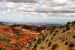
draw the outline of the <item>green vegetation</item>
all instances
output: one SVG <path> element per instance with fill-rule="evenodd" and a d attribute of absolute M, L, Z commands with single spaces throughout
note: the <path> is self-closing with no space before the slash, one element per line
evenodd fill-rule
<path fill-rule="evenodd" d="M 4 39 L 0 39 L 0 42 L 8 42 L 9 40 L 10 39 L 2 38 Z"/>
<path fill-rule="evenodd" d="M 52 50 L 55 50 L 58 46 L 59 45 L 55 44 L 52 46 Z"/>
<path fill-rule="evenodd" d="M 48 45 L 49 48 L 51 46 L 51 42 L 49 42 Z"/>
<path fill-rule="evenodd" d="M 0 50 L 3 50 L 1 46 Z"/>

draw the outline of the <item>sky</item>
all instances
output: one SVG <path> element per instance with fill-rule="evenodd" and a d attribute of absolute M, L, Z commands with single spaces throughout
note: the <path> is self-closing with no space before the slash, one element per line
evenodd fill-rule
<path fill-rule="evenodd" d="M 22 24 L 23 22 L 23 24 L 28 23 L 49 23 L 60 24 L 64 23 L 63 24 L 69 21 L 74 21 L 75 19 L 75 11 L 74 13 L 75 9 L 74 11 L 75 5 L 75 1 L 67 0 L 60 0 L 62 1 L 58 0 L 48 0 L 50 1 L 44 0 L 37 0 L 39 1 L 33 0 L 6 0 L 8 1 L 4 0 L 4 3 L 3 0 L 0 0 L 0 21 L 3 22 L 17 23 L 21 24 L 20 23 Z"/>

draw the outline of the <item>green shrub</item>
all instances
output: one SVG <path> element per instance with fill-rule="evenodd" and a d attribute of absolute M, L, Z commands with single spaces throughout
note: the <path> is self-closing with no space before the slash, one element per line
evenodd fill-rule
<path fill-rule="evenodd" d="M 52 46 L 52 50 L 55 50 L 58 46 L 59 45 L 55 44 Z"/>
<path fill-rule="evenodd" d="M 49 48 L 51 46 L 51 42 L 49 42 L 48 45 Z"/>
<path fill-rule="evenodd" d="M 0 50 L 3 50 L 1 46 Z"/>

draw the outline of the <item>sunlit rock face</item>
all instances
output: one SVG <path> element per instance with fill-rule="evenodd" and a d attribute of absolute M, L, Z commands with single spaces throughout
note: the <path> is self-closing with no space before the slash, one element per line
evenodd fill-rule
<path fill-rule="evenodd" d="M 14 23 L 24 24 L 29 23 L 42 23 L 47 24 L 45 23 L 51 24 L 49 23 L 53 24 L 57 24 L 55 23 L 59 24 L 63 24 L 69 21 L 74 21 L 75 19 L 74 15 L 75 17 L 75 1 L 73 0 L 32 0 L 32 2 L 26 2 L 26 0 L 21 1 L 23 0 L 6 0 L 8 1 L 5 0 L 1 2 L 0 3 L 0 21 Z"/>

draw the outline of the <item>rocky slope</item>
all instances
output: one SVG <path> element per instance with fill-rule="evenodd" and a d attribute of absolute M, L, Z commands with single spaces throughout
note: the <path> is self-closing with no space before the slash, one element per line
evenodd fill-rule
<path fill-rule="evenodd" d="M 52 28 L 51 27 L 50 28 L 48 27 L 48 29 L 46 33 L 44 33 L 39 36 L 38 39 L 32 42 L 32 43 L 30 43 L 24 47 L 23 50 L 75 50 L 75 22 L 70 23 L 68 22 L 66 25 L 63 26 L 52 26 Z M 52 31 L 51 30 L 52 29 Z M 50 30 L 49 30 L 50 29 Z"/>
<path fill-rule="evenodd" d="M 42 26 L 42 27 L 30 25 L 19 25 L 5 24 L 0 23 L 0 50 L 64 50 L 62 49 L 67 50 L 75 50 L 75 22 L 70 22 L 72 23 L 68 22 L 66 25 L 62 25 L 58 26 L 60 25 L 56 26 Z"/>
<path fill-rule="evenodd" d="M 45 27 L 41 27 L 29 25 L 19 25 L 13 24 L 15 25 L 12 24 L 0 23 L 0 50 L 22 50 L 22 48 L 28 44 L 29 43 L 30 43 L 38 38 L 38 37 L 41 33 L 43 29 L 44 30 L 47 28 Z"/>

